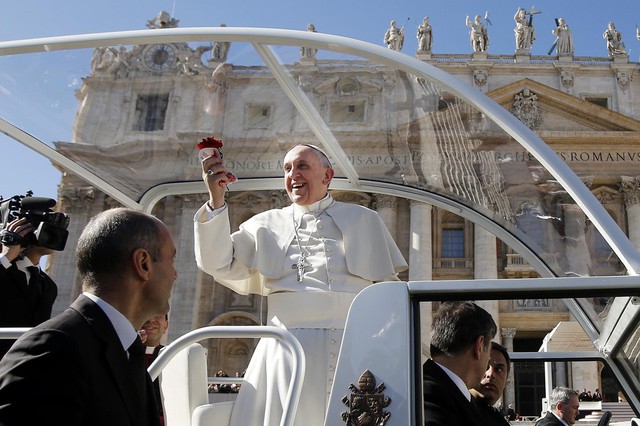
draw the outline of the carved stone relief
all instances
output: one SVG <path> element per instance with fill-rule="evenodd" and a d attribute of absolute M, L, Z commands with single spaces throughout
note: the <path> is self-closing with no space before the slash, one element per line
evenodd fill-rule
<path fill-rule="evenodd" d="M 487 81 L 488 76 L 488 72 L 485 70 L 474 70 L 474 82 L 476 86 L 481 87 L 485 85 Z"/>
<path fill-rule="evenodd" d="M 569 88 L 573 87 L 574 83 L 574 75 L 572 72 L 566 71 L 562 71 L 560 75 L 560 79 L 562 86 L 568 89 Z"/>
<path fill-rule="evenodd" d="M 632 79 L 632 77 L 629 73 L 625 72 L 617 72 L 616 74 L 616 78 L 618 86 L 623 90 L 626 90 L 630 83 Z"/>
<path fill-rule="evenodd" d="M 542 122 L 542 110 L 539 108 L 538 103 L 537 95 L 529 90 L 528 88 L 524 88 L 521 92 L 515 95 L 513 105 L 510 111 L 521 121 L 528 127 L 533 130 L 539 129 Z"/>

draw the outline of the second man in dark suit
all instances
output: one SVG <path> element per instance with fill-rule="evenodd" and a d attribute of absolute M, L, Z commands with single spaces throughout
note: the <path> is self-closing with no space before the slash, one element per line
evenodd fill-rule
<path fill-rule="evenodd" d="M 484 424 L 487 426 L 507 426 L 510 424 L 495 406 L 502 396 L 506 385 L 510 367 L 510 358 L 505 347 L 492 341 L 489 364 L 483 378 L 477 385 L 470 389 L 472 395 L 484 418 Z"/>
<path fill-rule="evenodd" d="M 536 426 L 557 426 L 574 425 L 579 412 L 579 395 L 576 390 L 560 386 L 552 390 L 549 400 L 549 410 L 545 416 L 536 423 Z"/>
<path fill-rule="evenodd" d="M 432 358 L 427 360 L 423 367 L 424 413 L 426 426 L 485 426 L 480 416 L 479 410 L 473 401 L 468 389 L 480 382 L 486 370 L 490 355 L 491 342 L 497 331 L 496 324 L 489 313 L 472 302 L 445 302 L 440 306 L 433 320 L 430 348 Z"/>

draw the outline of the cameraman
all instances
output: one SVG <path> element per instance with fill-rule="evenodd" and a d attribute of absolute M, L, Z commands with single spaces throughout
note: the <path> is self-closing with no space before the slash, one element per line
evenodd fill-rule
<path fill-rule="evenodd" d="M 53 304 L 57 296 L 58 289 L 52 279 L 39 268 L 40 257 L 53 253 L 52 249 L 31 244 L 24 246 L 20 243 L 27 240 L 27 236 L 35 231 L 34 225 L 28 222 L 26 217 L 10 221 L 2 232 L 13 236 L 14 244 L 2 244 L 2 252 L 0 256 L 0 327 L 33 327 L 49 319 L 51 315 Z M 15 340 L 0 339 L 0 359 L 4 356 Z"/>

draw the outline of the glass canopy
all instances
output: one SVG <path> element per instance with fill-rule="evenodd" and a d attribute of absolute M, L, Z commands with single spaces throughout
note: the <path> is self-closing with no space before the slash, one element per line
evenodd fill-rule
<path fill-rule="evenodd" d="M 383 47 L 332 35 L 286 30 L 220 27 L 216 28 L 172 28 L 0 42 L 0 67 L 2 74 L 0 104 L 0 131 L 48 158 L 66 173 L 78 176 L 127 206 L 148 210 L 166 195 L 205 192 L 196 155 L 196 142 L 213 135 L 223 139 L 226 164 L 239 178 L 231 191 L 281 189 L 282 156 L 295 142 L 323 146 L 335 165 L 334 189 L 388 194 L 424 202 L 455 212 L 488 230 L 520 254 L 544 277 L 638 275 L 640 255 L 586 186 L 540 138 L 513 115 L 475 89 L 427 63 Z M 637 319 L 636 305 L 621 297 L 610 300 L 605 314 L 591 299 L 567 299 L 567 304 L 593 342 L 606 341 L 623 361 L 636 366 L 634 348 L 639 333 L 618 318 Z M 586 218 L 598 244 L 571 241 L 570 235 Z"/>

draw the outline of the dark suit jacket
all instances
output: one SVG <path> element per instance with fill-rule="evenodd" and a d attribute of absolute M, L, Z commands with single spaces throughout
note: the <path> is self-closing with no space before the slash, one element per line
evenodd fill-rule
<path fill-rule="evenodd" d="M 145 403 L 136 391 L 128 358 L 109 319 L 93 301 L 81 295 L 72 306 L 59 315 L 24 334 L 0 362 L 0 426 L 31 425 L 100 426 L 158 426 L 159 422 L 150 377 L 146 375 L 146 390 L 149 397 Z"/>
<path fill-rule="evenodd" d="M 510 424 L 500 412 L 495 408 L 487 404 L 481 399 L 474 399 L 474 401 L 477 405 L 483 419 L 483 424 L 487 426 L 509 426 Z"/>
<path fill-rule="evenodd" d="M 549 412 L 544 417 L 536 422 L 536 426 L 564 426 L 553 413 Z"/>
<path fill-rule="evenodd" d="M 0 265 L 0 327 L 33 327 L 51 318 L 52 307 L 57 295 L 58 290 L 56 285 L 50 277 L 41 271 L 40 276 L 40 285 L 37 291 L 37 296 L 33 299 L 29 297 L 29 289 L 26 275 L 16 267 L 14 262 L 8 270 Z M 7 352 L 15 340 L 0 340 L 0 359 Z"/>
<path fill-rule="evenodd" d="M 480 417 L 480 413 L 474 402 L 469 402 L 455 384 L 439 366 L 433 360 L 428 359 L 423 366 L 424 417 L 426 426 L 486 426 Z"/>

